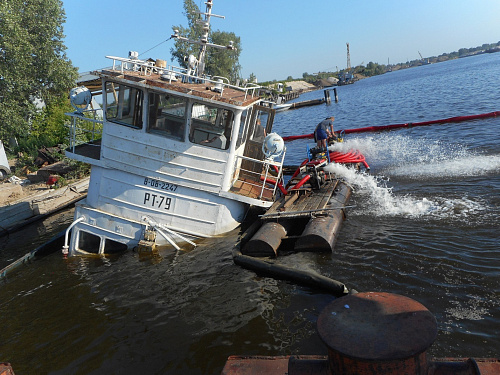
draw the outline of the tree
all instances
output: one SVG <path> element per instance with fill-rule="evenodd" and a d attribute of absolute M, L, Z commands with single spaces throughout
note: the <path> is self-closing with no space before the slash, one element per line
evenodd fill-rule
<path fill-rule="evenodd" d="M 221 76 L 229 78 L 230 82 L 235 82 L 240 76 L 241 67 L 239 63 L 239 55 L 241 51 L 240 40 L 233 32 L 224 32 L 218 30 L 211 32 L 211 39 L 212 43 L 224 46 L 228 46 L 231 40 L 236 49 L 237 50 L 231 50 L 211 48 L 207 48 L 206 55 L 206 62 L 205 73 L 211 76 Z"/>
<path fill-rule="evenodd" d="M 36 99 L 48 105 L 59 100 L 62 95 L 67 95 L 67 90 L 74 86 L 77 76 L 77 71 L 66 57 L 65 52 L 66 48 L 63 42 L 63 24 L 65 20 L 65 14 L 60 0 L 0 0 L 0 138 L 5 140 L 13 136 L 20 137 L 28 135 L 30 131 L 30 122 L 40 111 L 35 104 Z"/>
<path fill-rule="evenodd" d="M 205 74 L 212 76 L 221 76 L 229 78 L 233 83 L 239 78 L 239 73 L 241 69 L 239 62 L 239 58 L 241 51 L 240 37 L 236 36 L 233 32 L 225 32 L 218 30 L 214 31 L 210 31 L 208 39 L 210 43 L 226 46 L 231 40 L 235 48 L 232 50 L 218 49 L 211 47 L 207 47 L 205 61 Z M 173 27 L 173 30 L 178 30 L 180 35 L 194 41 L 198 41 L 203 34 L 201 24 L 196 22 L 200 17 L 200 10 L 193 0 L 184 0 L 184 8 L 188 23 L 188 27 L 178 26 Z M 198 58 L 201 46 L 177 39 L 174 45 L 171 49 L 172 56 L 181 67 L 188 68 L 185 58 L 191 54 Z"/>

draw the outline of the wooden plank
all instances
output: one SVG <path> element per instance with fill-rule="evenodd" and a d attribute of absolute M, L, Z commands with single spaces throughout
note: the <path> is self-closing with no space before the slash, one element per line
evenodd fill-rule
<path fill-rule="evenodd" d="M 297 217 L 309 216 L 304 212 L 317 210 L 325 208 L 329 201 L 338 182 L 336 181 L 327 181 L 320 190 L 310 192 L 309 194 L 303 194 L 291 205 L 284 206 L 283 201 L 276 202 L 266 214 L 272 214 L 292 212 L 303 212 L 297 215 Z M 279 208 L 286 208 L 283 210 Z"/>
<path fill-rule="evenodd" d="M 60 189 L 52 190 L 45 190 L 40 193 L 29 195 L 17 201 L 13 202 L 8 206 L 0 207 L 0 236 L 19 229 L 37 219 L 42 218 L 85 197 L 87 193 L 90 178 L 88 177 Z"/>
<path fill-rule="evenodd" d="M 26 201 L 23 201 L 11 206 L 5 206 L 0 209 L 0 228 L 3 229 L 8 228 L 19 222 L 21 222 L 33 216 L 33 211 L 30 202 Z"/>
<path fill-rule="evenodd" d="M 327 181 L 323 190 L 323 194 L 319 200 L 318 198 L 318 201 L 317 206 L 312 209 L 316 209 L 325 208 L 329 201 L 337 185 L 338 181 L 339 180 L 334 180 L 332 181 Z"/>
<path fill-rule="evenodd" d="M 307 189 L 306 191 L 302 190 L 290 194 L 297 194 L 297 196 L 288 195 L 280 197 L 267 211 L 261 219 L 272 221 L 281 215 L 288 218 L 301 218 L 310 216 L 313 213 L 325 208 L 329 202 L 338 183 L 337 178 L 332 180 L 327 180 L 320 190 L 313 190 Z"/>
<path fill-rule="evenodd" d="M 272 206 L 268 209 L 266 213 L 270 213 L 285 212 L 290 206 L 298 197 L 297 193 L 292 193 L 292 194 L 284 196 L 282 196 L 274 202 Z"/>

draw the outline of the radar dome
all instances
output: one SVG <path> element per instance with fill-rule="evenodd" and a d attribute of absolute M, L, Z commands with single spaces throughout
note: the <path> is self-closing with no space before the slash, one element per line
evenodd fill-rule
<path fill-rule="evenodd" d="M 282 154 L 285 148 L 283 139 L 276 133 L 269 133 L 265 138 L 262 146 L 262 150 L 266 157 L 272 159 Z"/>

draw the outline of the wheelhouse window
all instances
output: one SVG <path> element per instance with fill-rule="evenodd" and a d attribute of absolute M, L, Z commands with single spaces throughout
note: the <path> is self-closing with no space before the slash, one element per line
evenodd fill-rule
<path fill-rule="evenodd" d="M 152 92 L 150 92 L 148 97 L 149 101 L 148 126 L 147 131 L 152 133 L 179 140 L 184 141 L 184 133 L 186 117 L 186 102 L 183 98 Z"/>
<path fill-rule="evenodd" d="M 134 87 L 112 82 L 106 82 L 106 119 L 112 122 L 140 129 L 143 124 L 142 118 L 143 110 L 143 92 L 139 89 Z"/>
<path fill-rule="evenodd" d="M 192 107 L 190 134 L 189 138 L 191 142 L 205 146 L 221 149 L 228 149 L 230 142 L 234 119 L 234 113 L 229 110 L 210 106 L 200 103 L 194 103 Z"/>

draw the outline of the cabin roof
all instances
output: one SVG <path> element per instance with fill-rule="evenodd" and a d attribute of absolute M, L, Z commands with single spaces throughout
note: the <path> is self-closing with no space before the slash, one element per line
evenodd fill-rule
<path fill-rule="evenodd" d="M 248 90 L 238 89 L 233 86 L 225 85 L 222 93 L 214 90 L 215 86 L 214 82 L 206 80 L 204 83 L 184 83 L 179 80 L 175 81 L 170 81 L 162 79 L 160 74 L 154 73 L 145 75 L 142 71 L 103 69 L 104 70 L 93 73 L 98 75 L 102 78 L 116 78 L 144 84 L 153 88 L 158 88 L 200 98 L 232 105 L 246 107 L 256 102 L 260 101 L 260 97 L 255 94 L 254 90 Z"/>

